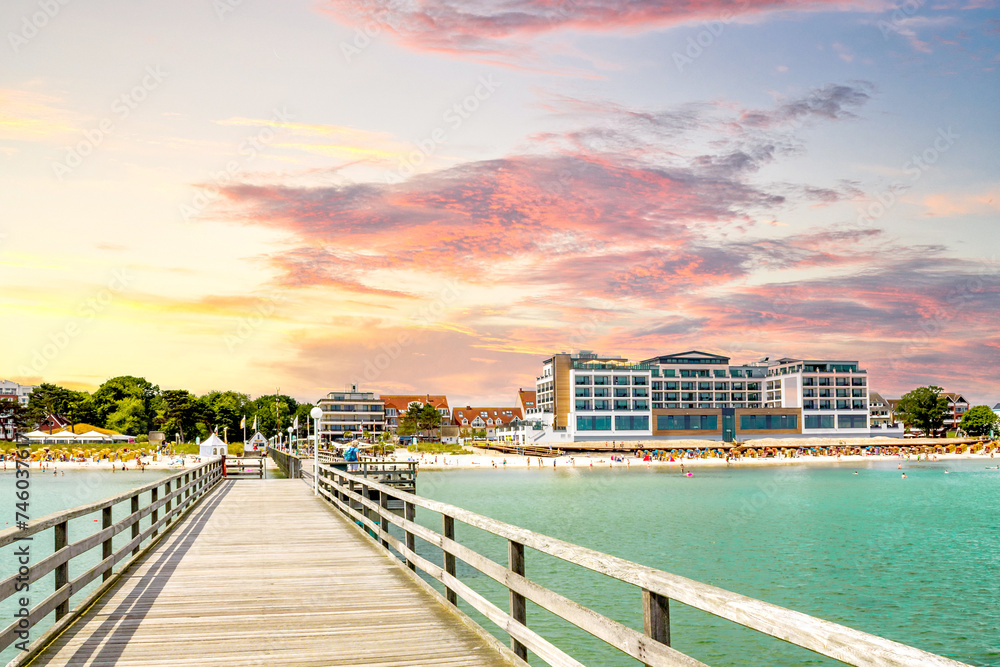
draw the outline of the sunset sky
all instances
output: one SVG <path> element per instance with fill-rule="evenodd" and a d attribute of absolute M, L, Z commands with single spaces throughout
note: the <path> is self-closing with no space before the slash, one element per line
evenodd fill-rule
<path fill-rule="evenodd" d="M 0 7 L 0 273 L 0 378 L 92 389 L 112 375 L 140 375 L 163 388 L 287 393 L 308 402 L 352 383 L 379 393 L 445 393 L 453 404 L 512 404 L 518 387 L 532 387 L 546 354 L 585 349 L 637 359 L 697 349 L 746 361 L 783 356 L 858 360 L 869 370 L 871 388 L 890 398 L 929 382 L 963 394 L 972 404 L 1000 402 L 1000 7 L 995 0 L 644 1 L 636 0 L 191 0 L 156 3 L 119 0 L 5 0 Z"/>

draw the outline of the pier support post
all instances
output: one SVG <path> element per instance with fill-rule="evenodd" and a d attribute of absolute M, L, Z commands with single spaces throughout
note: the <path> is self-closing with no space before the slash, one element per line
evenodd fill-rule
<path fill-rule="evenodd" d="M 113 537 L 108 537 L 102 544 L 102 561 L 112 556 L 113 552 Z M 107 529 L 112 527 L 112 507 L 107 507 L 102 510 L 102 529 Z M 110 568 L 103 573 L 103 581 L 108 581 L 112 575 L 112 568 Z"/>
<path fill-rule="evenodd" d="M 172 517 L 171 509 L 172 501 L 168 499 L 165 504 L 164 510 L 165 526 L 167 526 L 171 523 Z M 172 482 L 166 481 L 164 489 L 164 496 L 169 497 L 172 487 Z"/>
<path fill-rule="evenodd" d="M 154 487 L 151 491 L 151 505 L 155 504 L 158 500 L 159 496 L 159 487 Z M 158 520 L 158 508 L 151 511 L 151 526 L 155 526 Z M 158 529 L 154 529 L 151 534 L 151 537 L 155 538 L 158 534 Z"/>
<path fill-rule="evenodd" d="M 139 496 L 135 495 L 131 497 L 130 512 L 133 516 L 139 512 Z M 131 535 L 133 539 L 137 538 L 140 533 L 140 521 L 136 520 L 131 527 Z M 138 543 L 132 551 L 132 556 L 137 556 L 140 550 L 140 546 Z"/>
<path fill-rule="evenodd" d="M 388 495 L 383 491 L 379 491 L 379 505 L 380 509 L 379 516 L 379 522 L 381 537 L 381 543 L 384 548 L 388 549 L 389 543 L 386 538 L 388 535 L 388 522 L 385 516 L 389 513 L 388 506 Z"/>
<path fill-rule="evenodd" d="M 57 552 L 68 545 L 68 522 L 64 521 L 55 525 L 54 530 L 54 552 Z M 55 591 L 59 590 L 67 584 L 69 580 L 69 565 L 68 561 L 57 566 L 54 575 L 55 579 L 54 586 Z M 57 622 L 69 612 L 69 598 L 56 607 L 55 611 L 55 615 Z"/>
<path fill-rule="evenodd" d="M 513 573 L 523 577 L 525 573 L 524 545 L 509 539 L 508 544 L 509 568 Z M 510 614 L 515 621 L 526 626 L 526 602 L 523 595 L 509 590 Z M 511 636 L 511 648 L 514 653 L 523 660 L 527 661 L 527 647 Z"/>
<path fill-rule="evenodd" d="M 404 502 L 404 519 L 411 522 L 415 521 L 415 506 L 409 502 Z M 405 545 L 408 551 L 415 552 L 415 538 L 412 532 L 405 530 Z M 416 565 L 409 559 L 407 559 L 408 568 L 412 571 L 416 571 Z"/>
<path fill-rule="evenodd" d="M 454 541 L 455 535 L 454 517 L 446 515 L 442 515 L 443 523 L 443 536 Z M 455 577 L 456 569 L 455 556 L 445 550 L 444 555 L 444 569 L 447 574 Z M 457 606 L 457 594 L 451 589 L 446 586 L 446 599 L 452 604 Z"/>
<path fill-rule="evenodd" d="M 645 589 L 642 590 L 643 619 L 644 633 L 651 638 L 668 646 L 671 645 L 669 613 L 669 598 L 668 598 Z"/>

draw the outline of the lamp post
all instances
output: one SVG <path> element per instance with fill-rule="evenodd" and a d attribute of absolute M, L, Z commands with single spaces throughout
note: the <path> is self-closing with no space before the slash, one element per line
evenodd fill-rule
<path fill-rule="evenodd" d="M 288 451 L 287 449 L 288 454 L 291 454 L 292 450 L 292 438 L 293 426 L 292 428 L 291 426 L 287 428 L 288 436 Z"/>
<path fill-rule="evenodd" d="M 320 426 L 319 421 L 324 411 L 318 406 L 311 408 L 310 415 L 314 421 L 314 428 L 315 440 L 313 444 L 314 456 L 314 495 L 318 495 L 318 478 L 319 472 L 318 453 L 320 438 Z"/>

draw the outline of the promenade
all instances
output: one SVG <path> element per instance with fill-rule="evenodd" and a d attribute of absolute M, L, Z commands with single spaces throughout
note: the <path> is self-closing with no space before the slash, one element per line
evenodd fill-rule
<path fill-rule="evenodd" d="M 225 481 L 125 576 L 122 581 L 62 634 L 31 665 L 113 666 L 244 665 L 365 665 L 369 666 L 440 665 L 510 665 L 484 640 L 460 621 L 459 616 L 428 594 L 348 523 L 347 519 L 314 496 L 301 480 Z"/>

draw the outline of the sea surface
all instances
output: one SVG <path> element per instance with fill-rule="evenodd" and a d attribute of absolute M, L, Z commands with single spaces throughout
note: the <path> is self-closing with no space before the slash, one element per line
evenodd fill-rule
<path fill-rule="evenodd" d="M 633 465 L 630 469 L 585 468 L 425 471 L 418 475 L 419 494 L 561 539 L 917 647 L 973 665 L 1000 665 L 1000 470 L 985 469 L 997 461 L 955 460 L 945 463 L 870 462 L 860 465 L 786 465 L 770 467 L 697 468 L 690 479 L 673 470 Z M 710 665 L 828 665 L 835 661 L 673 602 L 671 608 L 672 646 Z M 635 629 L 643 629 L 639 589 L 526 549 L 526 576 Z M 585 664 L 607 666 L 639 664 L 529 603 L 528 624 Z M 503 564 L 507 563 L 506 541 L 457 523 L 458 538 Z M 505 611 L 508 606 L 505 589 L 460 563 L 459 575 Z M 440 531 L 440 516 L 420 509 L 417 520 Z M 418 548 L 439 563 L 440 551 Z"/>
<path fill-rule="evenodd" d="M 419 494 L 587 547 L 925 649 L 973 665 L 1000 665 L 1000 471 L 985 469 L 997 462 L 965 461 L 915 463 L 871 462 L 864 465 L 794 465 L 736 468 L 697 468 L 689 479 L 673 468 L 572 468 L 424 471 L 417 477 Z M 670 607 L 673 646 L 711 665 L 823 665 L 839 663 L 673 602 Z M 639 590 L 526 549 L 527 576 L 626 625 L 642 629 Z M 31 517 L 36 518 L 149 483 L 168 472 L 67 471 L 65 476 L 32 472 Z M 638 664 L 529 603 L 528 624 L 586 665 L 598 667 Z M 507 542 L 457 523 L 458 539 L 506 564 Z M 460 562 L 458 576 L 506 610 L 506 590 Z M 0 525 L 13 522 L 16 489 L 12 472 L 0 473 Z M 71 541 L 96 530 L 95 516 L 70 522 Z M 31 547 L 33 563 L 51 552 L 51 530 Z M 0 576 L 14 572 L 10 548 L 0 549 Z M 420 509 L 417 520 L 440 531 L 440 516 Z M 32 586 L 38 597 L 51 591 L 51 576 Z M 439 563 L 441 553 L 423 544 L 418 550 Z M 0 607 L 2 618 L 11 618 L 11 600 Z M 15 654 L 10 648 L 0 655 L 2 665 Z"/>

